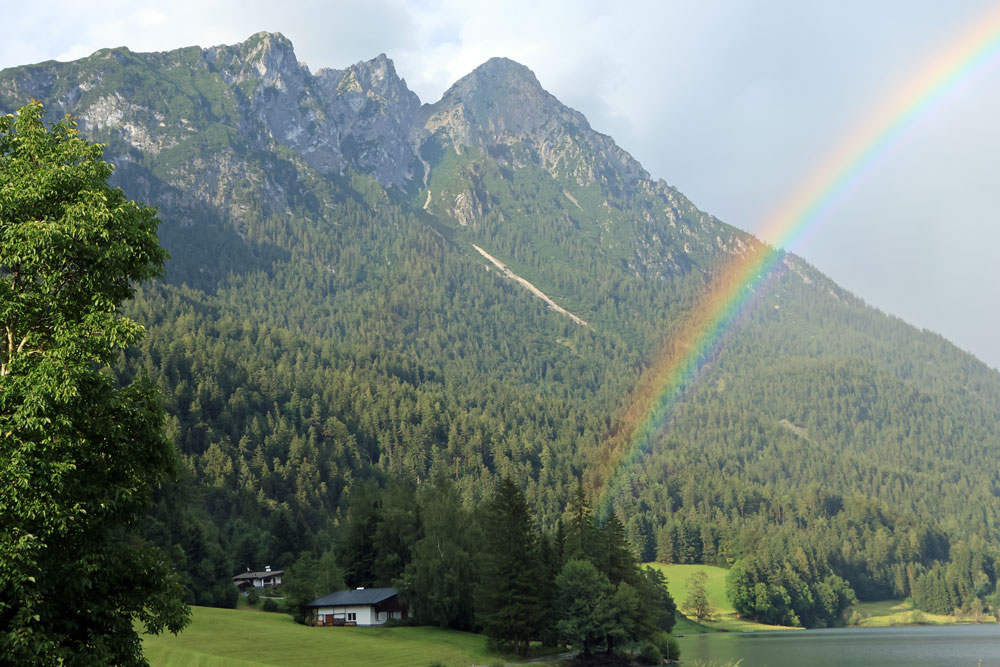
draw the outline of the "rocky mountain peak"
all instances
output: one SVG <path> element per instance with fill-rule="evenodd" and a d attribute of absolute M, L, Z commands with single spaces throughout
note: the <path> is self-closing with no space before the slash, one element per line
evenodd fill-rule
<path fill-rule="evenodd" d="M 358 62 L 343 70 L 322 70 L 317 73 L 317 78 L 321 79 L 325 88 L 334 96 L 345 96 L 358 95 L 370 98 L 376 98 L 383 102 L 403 105 L 405 114 L 412 114 L 420 105 L 419 99 L 407 86 L 405 81 L 398 76 L 392 60 L 383 53 L 371 60 Z"/>
<path fill-rule="evenodd" d="M 583 186 L 597 182 L 608 193 L 621 193 L 650 178 L 637 161 L 615 144 L 610 137 L 593 131 L 583 114 L 565 105 L 542 87 L 532 70 L 508 58 L 492 58 L 450 87 L 439 102 L 424 107 L 424 129 L 459 150 L 463 147 L 477 147 L 494 154 L 497 146 L 511 147 L 512 163 L 529 161 L 541 166 L 557 178 Z"/>
<path fill-rule="evenodd" d="M 571 126 L 589 129 L 589 125 L 583 115 L 565 106 L 543 88 L 534 73 L 527 67 L 507 58 L 492 58 L 449 87 L 440 101 L 426 109 L 428 130 L 444 128 L 455 142 L 463 145 L 482 146 L 497 142 L 504 143 L 539 140 L 558 126 Z"/>
<path fill-rule="evenodd" d="M 547 94 L 531 69 L 513 60 L 503 57 L 493 57 L 488 60 L 458 81 L 446 92 L 444 97 L 455 96 L 466 98 L 478 95 L 497 96 L 501 94 L 512 95 L 522 99 L 526 98 L 541 99 Z"/>
<path fill-rule="evenodd" d="M 297 68 L 298 64 L 294 52 L 294 48 L 290 40 L 280 33 L 259 32 L 253 35 L 240 45 L 246 61 L 250 63 L 254 63 L 263 69 L 268 70 L 279 69 L 290 65 Z"/>
<path fill-rule="evenodd" d="M 357 168 L 376 177 L 382 183 L 403 188 L 412 175 L 416 159 L 409 142 L 410 132 L 420 108 L 419 98 L 406 85 L 396 72 L 393 62 L 384 53 L 371 60 L 358 62 L 343 70 L 323 69 L 317 72 L 314 81 L 325 109 L 326 123 L 338 133 L 337 142 L 345 160 Z"/>
<path fill-rule="evenodd" d="M 406 84 L 397 74 L 392 60 L 382 53 L 369 61 L 361 61 L 349 67 L 347 71 L 353 72 L 359 81 L 369 89 L 387 89 L 397 90 L 401 87 L 406 88 Z"/>

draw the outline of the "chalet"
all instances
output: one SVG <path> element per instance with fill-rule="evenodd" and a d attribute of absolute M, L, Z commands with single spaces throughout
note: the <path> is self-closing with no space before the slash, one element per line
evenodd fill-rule
<path fill-rule="evenodd" d="M 261 588 L 280 585 L 282 581 L 283 570 L 272 570 L 271 566 L 266 566 L 264 571 L 250 571 L 248 567 L 247 572 L 234 576 L 233 581 L 240 590 L 250 589 L 250 587 Z"/>
<path fill-rule="evenodd" d="M 389 619 L 407 619 L 407 609 L 399 602 L 396 588 L 359 588 L 351 590 L 342 590 L 317 599 L 304 606 L 314 620 L 314 625 L 321 626 L 346 625 L 369 626 L 382 625 Z"/>

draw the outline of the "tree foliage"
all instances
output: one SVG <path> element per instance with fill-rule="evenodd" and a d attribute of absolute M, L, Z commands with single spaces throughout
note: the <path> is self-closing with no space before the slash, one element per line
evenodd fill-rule
<path fill-rule="evenodd" d="M 140 664 L 144 662 L 134 621 L 141 621 L 149 632 L 178 631 L 188 619 L 181 587 L 163 555 L 137 536 L 138 524 L 151 503 L 152 492 L 175 470 L 173 446 L 163 435 L 163 414 L 154 388 L 142 380 L 120 387 L 100 367 L 113 361 L 120 350 L 138 341 L 142 327 L 119 313 L 122 302 L 133 295 L 133 283 L 158 275 L 166 255 L 157 240 L 155 210 L 131 201 L 107 183 L 112 167 L 102 160 L 102 149 L 80 139 L 70 119 L 46 127 L 41 105 L 35 102 L 0 120 L 0 437 L 0 654 L 16 664 Z"/>
<path fill-rule="evenodd" d="M 449 479 L 440 477 L 425 486 L 419 495 L 424 534 L 413 546 L 412 559 L 398 579 L 394 583 L 399 592 L 401 601 L 407 604 L 412 615 L 421 623 L 466 630 L 474 628 L 474 592 L 478 579 L 478 569 L 475 530 L 470 512 L 463 507 L 456 487 Z"/>
<path fill-rule="evenodd" d="M 708 599 L 706 586 L 707 578 L 707 573 L 701 569 L 691 575 L 688 582 L 688 593 L 684 603 L 689 613 L 694 615 L 699 622 L 712 619 L 713 609 Z"/>
<path fill-rule="evenodd" d="M 493 498 L 486 505 L 481 514 L 482 534 L 480 581 L 476 593 L 476 614 L 485 634 L 499 642 L 510 642 L 515 653 L 526 654 L 531 639 L 539 636 L 545 617 L 542 581 L 545 573 L 545 563 L 541 556 L 535 527 L 524 496 L 511 479 L 505 478 L 499 483 Z"/>
<path fill-rule="evenodd" d="M 329 550 L 318 557 L 309 552 L 305 553 L 286 570 L 283 579 L 284 607 L 292 613 L 298 623 L 307 621 L 304 605 L 331 593 L 344 588 L 344 578 L 338 565 L 333 551 Z"/>

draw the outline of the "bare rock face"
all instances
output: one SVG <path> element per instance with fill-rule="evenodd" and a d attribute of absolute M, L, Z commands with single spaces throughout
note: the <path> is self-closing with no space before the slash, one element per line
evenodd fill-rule
<path fill-rule="evenodd" d="M 419 99 L 398 76 L 391 61 L 383 54 L 370 61 L 358 63 L 344 70 L 322 69 L 313 77 L 306 66 L 297 62 L 290 42 L 279 34 L 259 33 L 240 45 L 206 50 L 206 57 L 221 65 L 228 84 L 249 90 L 252 117 L 268 137 L 298 153 L 309 166 L 324 174 L 338 171 L 348 165 L 373 176 L 385 185 L 401 187 L 411 178 L 416 160 L 407 140 L 411 125 L 420 105 Z"/>
<path fill-rule="evenodd" d="M 342 131 L 341 149 L 347 162 L 364 172 L 372 175 L 384 184 L 405 187 L 405 183 L 412 178 L 417 159 L 409 142 L 409 134 L 420 107 L 419 99 L 398 76 L 391 60 L 381 54 L 373 60 L 360 62 L 342 71 L 325 69 L 317 73 L 316 81 L 325 99 L 330 101 L 334 124 Z"/>
<path fill-rule="evenodd" d="M 622 194 L 633 191 L 643 181 L 648 181 L 649 175 L 634 158 L 617 146 L 611 138 L 592 130 L 583 114 L 568 107 L 542 88 L 533 72 L 526 67 L 506 58 L 493 58 L 454 84 L 438 102 L 423 108 L 423 126 L 426 132 L 449 142 L 460 151 L 462 147 L 478 147 L 494 156 L 507 154 L 509 163 L 515 166 L 528 162 L 539 165 L 558 179 L 581 186 L 597 183 L 609 194 Z"/>
<path fill-rule="evenodd" d="M 315 75 L 296 59 L 292 43 L 281 34 L 261 32 L 239 44 L 206 48 L 191 47 L 163 53 L 133 53 L 126 49 L 103 49 L 85 59 L 69 63 L 45 63 L 5 71 L 0 76 L 0 110 L 10 112 L 34 97 L 44 101 L 52 119 L 68 112 L 77 117 L 82 131 L 94 139 L 108 142 L 118 138 L 130 149 L 115 155 L 119 162 L 142 161 L 203 135 L 216 151 L 226 152 L 238 143 L 256 151 L 271 151 L 280 146 L 291 150 L 303 163 L 325 175 L 340 173 L 346 165 L 377 178 L 383 185 L 404 188 L 418 163 L 408 138 L 420 107 L 419 99 L 398 76 L 386 55 L 339 70 L 321 70 Z M 177 173 L 189 171 L 190 163 L 179 161 L 166 170 Z"/>
<path fill-rule="evenodd" d="M 297 62 L 291 43 L 280 34 L 258 33 L 239 45 L 211 47 L 203 52 L 203 57 L 227 84 L 246 96 L 246 106 L 241 125 L 245 134 L 254 138 L 261 147 L 273 142 L 290 148 L 303 157 L 310 166 L 326 173 L 338 171 L 344 166 L 340 145 L 341 135 L 335 124 L 327 121 L 327 109 L 315 88 L 313 78 L 306 67 Z"/>

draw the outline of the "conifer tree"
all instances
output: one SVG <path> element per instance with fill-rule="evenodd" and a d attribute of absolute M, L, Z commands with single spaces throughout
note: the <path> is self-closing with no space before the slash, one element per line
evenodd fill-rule
<path fill-rule="evenodd" d="M 567 509 L 567 517 L 563 547 L 563 554 L 564 562 L 575 559 L 586 559 L 592 562 L 598 560 L 597 535 L 593 522 L 592 511 L 582 484 L 579 482 Z"/>
<path fill-rule="evenodd" d="M 637 583 L 637 569 L 635 559 L 626 538 L 624 528 L 617 516 L 613 512 L 600 531 L 601 538 L 599 542 L 601 548 L 600 559 L 600 568 L 614 586 L 626 580 L 631 584 Z"/>
<path fill-rule="evenodd" d="M 376 580 L 376 555 L 375 540 L 380 518 L 380 492 L 376 483 L 372 480 L 365 480 L 358 483 L 352 491 L 348 504 L 347 512 L 338 537 L 336 553 L 337 561 L 341 564 L 346 585 L 352 588 L 362 586 L 366 587 L 374 585 Z"/>
<path fill-rule="evenodd" d="M 540 583 L 543 567 L 532 519 L 523 494 L 509 478 L 504 478 L 499 484 L 491 501 L 486 505 L 483 517 L 483 536 L 480 583 L 476 591 L 476 605 L 477 617 L 485 633 L 495 640 L 511 643 L 515 653 L 526 654 L 530 640 L 538 635 L 542 604 Z"/>

